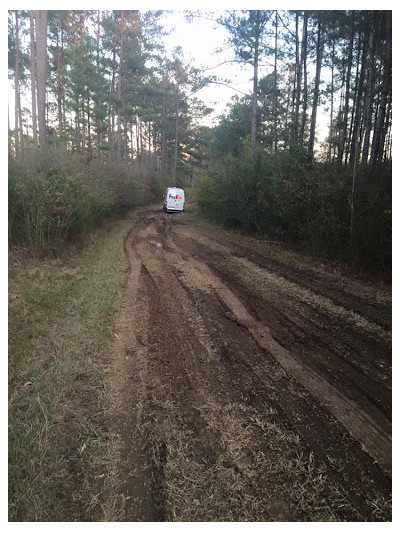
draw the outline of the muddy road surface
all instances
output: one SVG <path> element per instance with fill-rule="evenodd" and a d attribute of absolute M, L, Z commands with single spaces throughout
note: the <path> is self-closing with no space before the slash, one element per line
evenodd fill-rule
<path fill-rule="evenodd" d="M 123 244 L 129 264 L 115 335 L 115 345 L 108 371 L 111 385 L 110 418 L 119 451 L 110 501 L 119 521 L 391 521 L 391 308 L 390 289 L 314 263 L 276 243 L 241 236 L 198 223 L 190 213 L 167 214 L 160 210 L 145 209 L 135 213 L 132 228 Z"/>

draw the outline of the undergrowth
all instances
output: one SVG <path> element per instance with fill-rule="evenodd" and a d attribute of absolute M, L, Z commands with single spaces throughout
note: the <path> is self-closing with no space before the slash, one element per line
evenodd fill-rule
<path fill-rule="evenodd" d="M 130 220 L 122 220 L 107 231 L 103 230 L 92 233 L 91 243 L 78 253 L 64 258 L 40 260 L 27 255 L 12 254 L 9 277 L 9 521 L 79 521 L 96 520 L 101 512 L 99 498 L 107 469 L 108 437 L 103 418 L 104 388 L 104 365 L 112 336 L 110 332 L 116 310 L 116 298 L 121 287 L 123 254 L 122 238 L 131 224 Z"/>

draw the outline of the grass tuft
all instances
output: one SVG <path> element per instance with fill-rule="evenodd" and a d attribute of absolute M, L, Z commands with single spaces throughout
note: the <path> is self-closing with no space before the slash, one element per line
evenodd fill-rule
<path fill-rule="evenodd" d="M 21 257 L 10 265 L 9 278 L 9 521 L 78 521 L 97 520 L 101 512 L 101 504 L 99 498 L 109 464 L 108 437 L 103 418 L 104 402 L 104 367 L 107 351 L 112 339 L 110 333 L 116 310 L 116 299 L 122 283 L 123 248 L 121 240 L 131 224 L 130 220 L 122 220 L 108 232 L 99 230 L 93 234 L 90 244 L 77 254 L 61 259 L 43 260 Z"/>

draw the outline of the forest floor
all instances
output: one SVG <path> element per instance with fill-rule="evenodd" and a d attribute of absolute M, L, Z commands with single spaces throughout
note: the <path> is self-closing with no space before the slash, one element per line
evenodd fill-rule
<path fill-rule="evenodd" d="M 12 253 L 9 282 L 9 484 L 11 521 L 244 521 L 391 521 L 391 286 L 383 281 L 359 276 L 350 269 L 308 257 L 285 245 L 224 230 L 201 220 L 190 206 L 185 213 L 167 214 L 155 206 L 136 210 L 129 218 L 96 233 L 87 247 L 63 259 L 33 261 Z"/>
<path fill-rule="evenodd" d="M 316 262 L 279 244 L 228 232 L 200 222 L 191 213 L 167 214 L 159 209 L 138 210 L 123 245 L 129 266 L 118 318 L 114 331 L 115 341 L 108 368 L 109 420 L 116 461 L 106 488 L 104 519 L 133 521 L 391 521 L 391 290 L 383 283 L 362 280 L 348 270 Z M 114 494 L 120 494 L 117 506 Z"/>

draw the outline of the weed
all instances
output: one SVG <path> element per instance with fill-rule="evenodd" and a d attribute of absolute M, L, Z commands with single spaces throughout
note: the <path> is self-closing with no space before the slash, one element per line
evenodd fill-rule
<path fill-rule="evenodd" d="M 130 225 L 130 221 L 121 221 L 109 232 L 95 232 L 92 244 L 74 256 L 55 260 L 25 259 L 10 267 L 9 288 L 10 301 L 9 314 L 9 354 L 10 384 L 9 419 L 9 520 L 14 521 L 69 521 L 97 519 L 101 512 L 100 495 L 109 464 L 108 439 L 103 420 L 104 398 L 103 367 L 105 352 L 111 341 L 110 329 L 115 311 L 115 300 L 121 286 L 122 272 L 122 236 Z"/>

